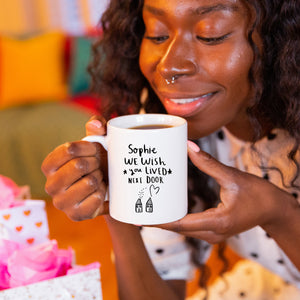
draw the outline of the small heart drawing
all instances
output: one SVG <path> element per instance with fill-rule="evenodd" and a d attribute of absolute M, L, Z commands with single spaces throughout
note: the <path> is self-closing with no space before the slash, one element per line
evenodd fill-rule
<path fill-rule="evenodd" d="M 10 214 L 5 214 L 7 215 L 3 215 L 3 217 L 5 220 L 9 220 L 11 216 Z"/>
<path fill-rule="evenodd" d="M 26 240 L 28 244 L 32 244 L 33 243 L 35 239 L 33 238 L 29 238 Z"/>
<path fill-rule="evenodd" d="M 158 193 L 160 189 L 159 187 L 154 187 L 156 186 L 152 185 L 150 187 L 150 193 L 151 197 L 154 195 L 158 194 Z"/>
<path fill-rule="evenodd" d="M 35 223 L 36 227 L 41 227 L 43 223 L 44 222 L 37 222 Z"/>
<path fill-rule="evenodd" d="M 30 210 L 25 210 L 27 211 L 23 211 L 23 212 L 25 216 L 29 216 L 31 212 Z"/>
<path fill-rule="evenodd" d="M 23 226 L 17 226 L 15 227 L 16 231 L 20 232 L 23 228 Z"/>

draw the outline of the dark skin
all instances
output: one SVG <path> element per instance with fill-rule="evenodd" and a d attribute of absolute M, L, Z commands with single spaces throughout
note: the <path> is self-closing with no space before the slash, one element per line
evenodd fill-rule
<path fill-rule="evenodd" d="M 165 107 L 168 113 L 183 116 L 188 120 L 189 138 L 197 138 L 210 134 L 225 125 L 239 137 L 243 139 L 252 139 L 252 130 L 246 112 L 248 105 L 250 86 L 248 80 L 248 71 L 253 61 L 253 54 L 246 37 L 246 31 L 249 21 L 249 17 L 245 8 L 234 1 L 202 1 L 200 6 L 197 1 L 183 1 L 179 3 L 171 1 L 170 6 L 160 8 L 159 1 L 145 1 L 144 18 L 146 28 L 145 37 L 141 43 L 140 68 Z M 201 98 L 203 99 L 193 102 L 194 106 L 190 107 L 186 105 L 175 105 L 169 99 Z M 167 86 L 165 80 L 173 76 L 177 76 L 176 83 Z"/>
<path fill-rule="evenodd" d="M 250 85 L 248 81 L 248 74 L 253 58 L 253 54 L 247 40 L 247 30 L 252 16 L 240 1 L 220 0 L 215 1 L 201 0 L 177 1 L 145 0 L 143 14 L 146 30 L 140 52 L 140 68 L 168 112 L 186 117 L 189 128 L 189 138 L 199 138 L 209 134 L 224 126 L 233 134 L 243 140 L 251 141 L 253 132 L 246 112 L 250 99 Z M 184 281 L 163 281 L 155 271 L 146 251 L 137 226 L 114 221 L 108 214 L 108 202 L 104 201 L 107 185 L 105 155 L 99 144 L 80 141 L 58 146 L 43 162 L 42 169 L 47 178 L 46 190 L 52 196 L 54 205 L 65 212 L 72 220 L 82 220 L 104 215 L 111 233 L 115 253 L 120 299 L 171 299 L 184 299 L 185 289 Z M 256 226 L 260 226 L 274 239 L 296 266 L 300 270 L 300 262 L 298 246 L 300 242 L 300 208 L 294 197 L 265 180 L 222 164 L 203 151 L 199 150 L 195 144 L 189 143 L 188 154 L 192 162 L 201 170 L 216 179 L 221 188 L 221 203 L 216 207 L 200 213 L 190 214 L 178 221 L 158 226 L 186 235 L 202 239 L 212 243 L 220 242 L 231 236 Z M 104 135 L 106 131 L 104 120 L 93 119 L 86 124 L 86 135 Z M 176 77 L 174 84 L 166 84 L 172 76 Z"/>

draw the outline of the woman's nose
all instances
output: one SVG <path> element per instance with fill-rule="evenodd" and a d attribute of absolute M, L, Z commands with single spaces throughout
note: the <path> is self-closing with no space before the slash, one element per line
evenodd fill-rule
<path fill-rule="evenodd" d="M 183 76 L 194 75 L 197 71 L 197 67 L 195 59 L 194 52 L 193 48 L 191 44 L 192 43 L 186 42 L 182 39 L 174 38 L 166 47 L 157 66 L 157 68 L 163 78 L 167 80 L 171 78 Z"/>

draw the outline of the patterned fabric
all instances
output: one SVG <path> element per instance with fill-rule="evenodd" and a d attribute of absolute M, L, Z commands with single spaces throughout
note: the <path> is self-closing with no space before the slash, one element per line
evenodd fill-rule
<path fill-rule="evenodd" d="M 286 282 L 280 277 L 270 272 L 253 261 L 245 260 L 240 260 L 230 272 L 225 273 L 223 278 L 219 278 L 208 288 L 208 292 L 201 288 L 192 296 L 187 298 L 186 300 L 204 300 L 207 294 L 207 300 L 285 300 L 298 300 L 300 294 L 298 289 L 293 285 Z"/>
<path fill-rule="evenodd" d="M 239 169 L 264 178 L 281 188 L 286 190 L 291 193 L 296 197 L 299 191 L 290 186 L 297 170 L 296 165 L 289 160 L 287 156 L 293 145 L 292 139 L 282 130 L 275 130 L 268 136 L 259 141 L 255 144 L 255 148 L 252 148 L 250 143 L 242 142 L 230 134 L 227 130 L 223 129 L 223 139 L 218 138 L 216 143 L 219 156 L 218 159 L 225 164 L 233 166 Z M 267 235 L 265 231 L 259 227 L 255 227 L 228 240 L 229 246 L 241 256 L 258 262 L 271 271 L 278 274 L 287 281 L 292 282 L 300 288 L 300 274 L 285 254 L 277 245 L 275 241 Z M 300 184 L 299 177 L 295 183 Z M 300 161 L 298 154 L 297 161 Z"/>
<path fill-rule="evenodd" d="M 257 227 L 230 238 L 227 243 L 236 253 L 247 259 L 236 265 L 234 269 L 226 275 L 226 287 L 222 278 L 214 285 L 210 287 L 210 292 L 208 300 L 222 299 L 249 299 L 253 300 L 280 299 L 300 299 L 300 273 L 281 249 L 277 246 L 276 242 L 259 227 Z M 286 157 L 293 144 L 292 139 L 282 130 L 276 129 L 266 137 L 259 141 L 255 145 L 239 140 L 230 134 L 225 128 L 218 132 L 201 140 L 201 148 L 210 153 L 223 163 L 266 179 L 281 188 L 286 190 L 298 198 L 299 190 L 290 186 L 296 172 L 296 166 Z M 157 229 L 151 233 L 155 236 L 155 243 L 148 237 L 152 235 L 148 232 L 143 237 L 152 260 L 157 269 L 164 265 L 164 273 L 161 278 L 170 279 L 167 274 L 174 273 L 178 274 L 177 279 L 188 279 L 187 274 L 191 273 L 194 265 L 188 263 L 189 271 L 183 267 L 187 259 L 181 260 L 181 255 L 186 256 L 190 251 L 184 240 L 174 236 L 172 237 L 173 243 L 169 243 L 167 236 Z M 199 253 L 201 260 L 205 261 L 209 256 L 211 247 L 202 241 L 203 246 Z M 199 291 L 193 300 L 198 299 L 204 299 L 205 291 Z M 167 254 L 173 251 L 177 253 L 174 260 Z M 296 183 L 300 185 L 300 179 L 296 178 Z M 299 154 L 296 161 L 300 162 Z M 244 292 L 240 290 L 243 285 Z M 153 230 L 153 227 L 146 230 Z M 157 249 L 161 249 L 159 254 Z"/>
<path fill-rule="evenodd" d="M 162 278 L 166 280 L 179 279 L 188 279 L 192 278 L 193 274 L 193 267 L 190 256 L 191 255 L 191 251 L 190 247 L 186 244 L 184 236 L 178 234 L 173 232 L 152 227 L 144 227 L 141 231 L 142 238 L 146 241 L 145 245 L 148 252 L 153 262 L 157 272 Z"/>

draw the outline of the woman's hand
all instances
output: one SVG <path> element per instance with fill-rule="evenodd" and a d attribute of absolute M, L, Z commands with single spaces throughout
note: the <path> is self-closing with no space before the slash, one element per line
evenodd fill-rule
<path fill-rule="evenodd" d="M 67 214 L 70 219 L 77 221 L 91 218 L 108 213 L 108 201 L 104 202 L 107 186 L 107 154 L 100 144 L 83 141 L 78 141 L 74 142 L 68 143 L 59 146 L 47 156 L 42 164 L 42 170 L 47 179 L 45 188 L 47 193 L 52 197 L 54 206 Z M 106 133 L 105 120 L 93 118 L 86 123 L 86 135 L 103 135 Z"/>
<path fill-rule="evenodd" d="M 205 240 L 211 243 L 218 243 L 231 236 L 239 233 L 258 225 L 263 226 L 278 224 L 286 218 L 285 213 L 289 207 L 291 202 L 296 200 L 286 192 L 278 188 L 266 180 L 224 165 L 216 160 L 208 154 L 200 150 L 196 144 L 189 142 L 188 150 L 190 159 L 198 168 L 212 177 L 217 181 L 220 186 L 220 195 L 221 201 L 218 206 L 199 213 L 190 214 L 179 220 L 171 223 L 160 225 L 158 227 L 179 232 L 187 236 L 193 237 Z"/>

